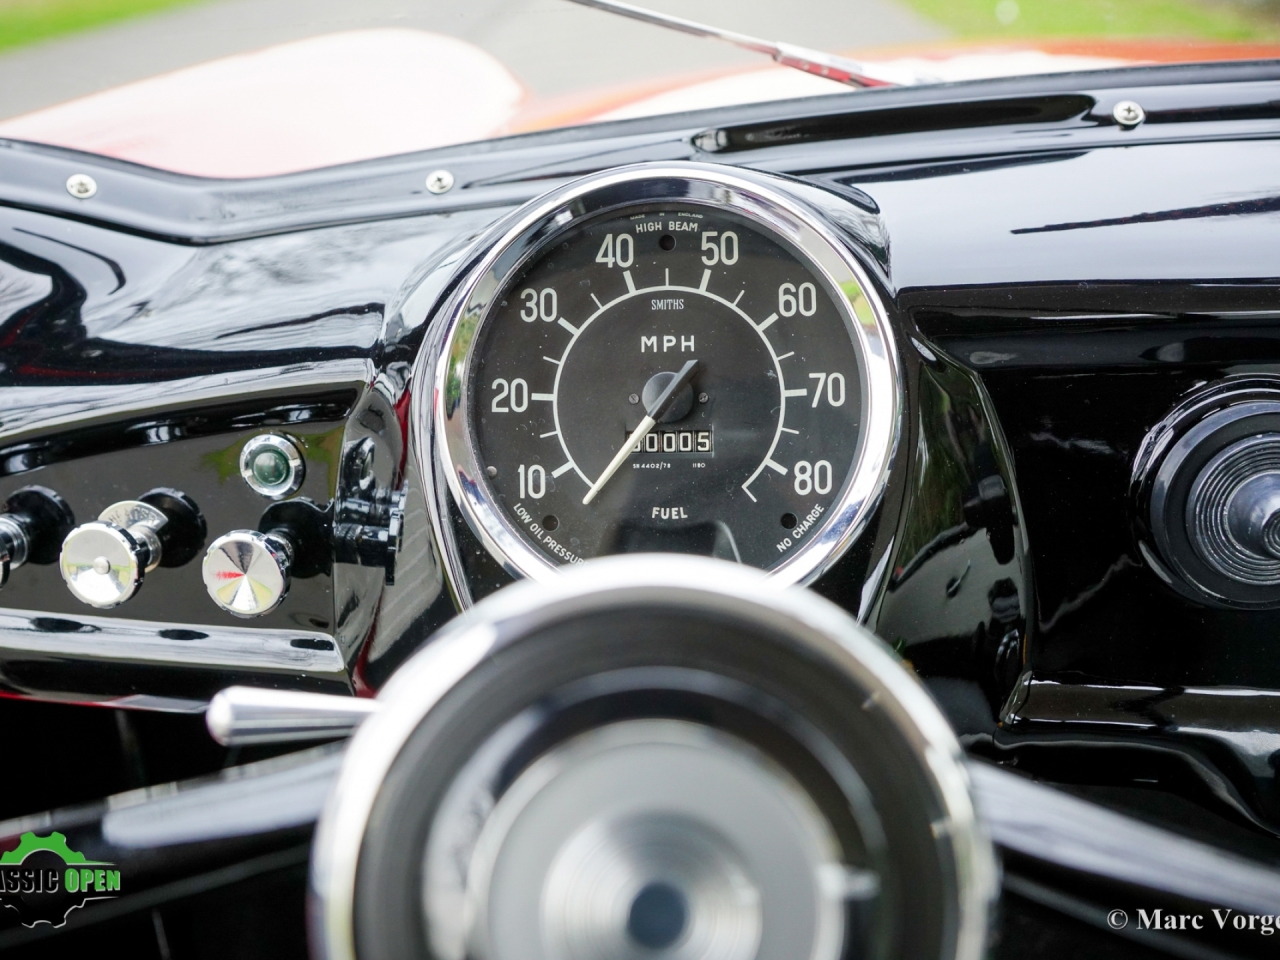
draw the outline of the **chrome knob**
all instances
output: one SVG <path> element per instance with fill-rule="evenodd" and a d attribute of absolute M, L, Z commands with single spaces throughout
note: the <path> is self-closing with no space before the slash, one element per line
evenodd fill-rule
<path fill-rule="evenodd" d="M 62 575 L 72 593 L 84 603 L 100 608 L 110 608 L 125 602 L 137 593 L 146 575 L 158 566 L 180 566 L 198 553 L 205 536 L 205 522 L 194 502 L 179 491 L 158 487 L 137 500 L 120 501 L 107 507 L 96 520 L 77 527 L 65 537 L 59 561 Z"/>
<path fill-rule="evenodd" d="M 295 551 L 289 539 L 278 533 L 263 533 L 247 530 L 237 530 L 220 537 L 211 544 L 204 559 L 202 571 L 204 583 L 210 596 L 218 606 L 235 616 L 247 618 L 265 615 L 275 609 L 287 595 Z"/>
<path fill-rule="evenodd" d="M 23 524 L 12 515 L 0 515 L 0 587 L 7 584 L 12 571 L 23 565 L 27 559 L 29 544 L 27 532 Z"/>
<path fill-rule="evenodd" d="M 60 561 L 61 573 L 71 592 L 84 603 L 100 608 L 114 607 L 130 599 L 139 589 L 147 572 L 157 567 L 163 554 L 158 532 L 169 519 L 161 510 L 141 501 L 120 501 L 104 510 L 97 521 L 88 522 L 74 529 L 64 541 Z"/>

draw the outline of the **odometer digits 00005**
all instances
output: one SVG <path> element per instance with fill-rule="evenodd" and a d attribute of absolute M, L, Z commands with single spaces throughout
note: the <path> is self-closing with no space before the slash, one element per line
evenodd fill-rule
<path fill-rule="evenodd" d="M 887 370 L 868 368 L 868 334 L 883 367 L 886 351 L 882 315 L 873 310 L 857 274 L 833 278 L 827 265 L 851 266 L 823 241 L 824 264 L 763 217 L 674 190 L 683 196 L 625 204 L 593 214 L 559 215 L 560 229 L 534 247 L 489 296 L 465 343 L 445 347 L 463 368 L 464 450 L 446 450 L 486 509 L 470 512 L 481 527 L 501 523 L 507 536 L 488 539 L 491 548 L 514 535 L 526 547 L 522 573 L 619 552 L 661 551 L 710 555 L 769 570 L 784 568 L 822 535 L 829 554 L 849 538 L 829 534 L 832 523 L 853 524 L 869 499 L 870 485 L 854 490 L 858 469 L 885 470 L 883 450 L 866 457 L 869 441 L 883 447 L 886 439 L 868 431 L 870 406 L 896 406 L 895 397 L 876 397 L 876 377 Z M 796 579 L 819 568 L 815 560 Z"/>

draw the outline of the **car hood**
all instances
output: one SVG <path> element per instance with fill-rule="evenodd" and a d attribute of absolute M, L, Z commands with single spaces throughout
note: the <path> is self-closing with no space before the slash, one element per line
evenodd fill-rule
<path fill-rule="evenodd" d="M 446 35 L 397 27 L 333 33 L 224 58 L 139 81 L 1 122 L 0 137 L 61 146 L 186 174 L 227 179 L 268 176 L 555 127 L 741 104 L 849 92 L 846 85 L 772 64 L 667 77 L 654 81 L 556 98 L 535 98 L 503 64 L 476 46 Z M 935 83 L 1038 73 L 1058 73 L 1149 63 L 1280 57 L 1277 45 L 1214 45 L 1168 42 L 1056 42 L 991 46 L 950 45 L 858 52 L 869 75 L 896 84 Z"/>

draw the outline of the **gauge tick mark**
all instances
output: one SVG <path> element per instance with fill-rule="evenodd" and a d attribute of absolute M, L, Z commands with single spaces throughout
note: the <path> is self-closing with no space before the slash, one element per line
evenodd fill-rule
<path fill-rule="evenodd" d="M 561 318 L 557 321 L 558 325 L 569 331 L 571 334 L 576 336 L 580 329 L 575 327 L 562 318 Z"/>
<path fill-rule="evenodd" d="M 778 318 L 778 314 L 772 313 L 755 328 L 761 333 L 775 322 Z"/>
<path fill-rule="evenodd" d="M 553 393 L 530 393 L 530 399 L 537 401 L 543 401 L 552 402 L 556 399 Z"/>

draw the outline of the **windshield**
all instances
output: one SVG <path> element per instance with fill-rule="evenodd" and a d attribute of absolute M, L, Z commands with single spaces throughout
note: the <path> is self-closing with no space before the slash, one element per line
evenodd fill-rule
<path fill-rule="evenodd" d="M 558 0 L 0 0 L 0 137 L 66 146 L 183 173 L 224 178 L 271 175 L 556 127 L 717 106 L 848 92 L 855 87 L 779 65 L 763 54 Z M 1275 0 L 786 0 L 641 0 L 641 6 L 736 32 L 853 58 L 873 82 L 912 84 L 1151 63 L 1267 58 L 1280 55 L 1280 3 Z"/>

